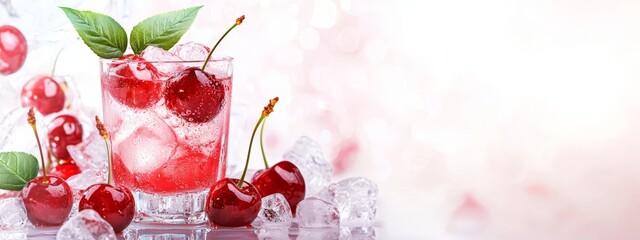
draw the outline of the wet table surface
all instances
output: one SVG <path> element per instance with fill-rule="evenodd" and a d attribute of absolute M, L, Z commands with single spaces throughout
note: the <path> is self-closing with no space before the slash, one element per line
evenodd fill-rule
<path fill-rule="evenodd" d="M 212 227 L 208 225 L 174 225 L 152 224 L 131 224 L 124 232 L 117 235 L 118 239 L 133 239 L 158 240 L 181 239 L 269 239 L 277 240 L 282 239 L 310 240 L 315 239 L 376 239 L 376 230 L 380 226 L 372 227 L 346 227 L 327 229 L 299 229 L 295 223 L 290 226 L 278 226 L 258 228 L 250 227 L 234 228 L 216 227 Z M 0 231 L 0 239 L 6 240 L 11 239 L 55 239 L 58 227 L 42 227 L 22 230 Z"/>

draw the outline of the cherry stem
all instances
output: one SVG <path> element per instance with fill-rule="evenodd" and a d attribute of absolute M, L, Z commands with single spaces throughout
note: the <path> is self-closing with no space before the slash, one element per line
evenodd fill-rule
<path fill-rule="evenodd" d="M 262 123 L 261 129 L 260 132 L 260 146 L 264 163 L 265 165 L 265 169 L 268 169 L 269 167 L 268 163 L 264 149 L 263 139 L 263 135 L 264 127 L 266 122 L 266 118 L 265 118 Z"/>
<path fill-rule="evenodd" d="M 104 125 L 100 120 L 98 116 L 95 116 L 96 126 L 100 135 L 103 139 L 105 143 L 106 148 L 108 165 L 108 170 L 107 168 L 108 174 L 107 183 L 108 185 L 112 185 L 112 180 L 111 182 L 112 176 L 112 170 L 111 172 L 112 166 L 111 151 L 109 141 L 108 133 Z"/>
<path fill-rule="evenodd" d="M 248 165 L 249 163 L 252 146 L 252 145 L 255 135 L 256 132 L 261 123 L 265 118 L 265 116 L 261 116 L 255 126 L 251 137 L 248 150 L 247 157 L 244 169 L 240 179 L 238 183 L 237 184 L 238 188 L 241 188 L 245 178 L 247 170 L 248 170 Z"/>
<path fill-rule="evenodd" d="M 111 172 L 112 166 L 112 161 L 110 152 L 111 152 L 110 146 L 107 139 L 105 139 L 105 143 L 107 151 L 108 165 L 108 176 L 107 183 L 108 185 L 112 185 L 112 170 Z"/>
<path fill-rule="evenodd" d="M 55 58 L 54 63 L 52 68 L 50 77 L 52 77 L 53 79 L 57 65 L 58 60 L 64 48 L 65 47 L 61 48 L 60 49 L 57 54 Z"/>
<path fill-rule="evenodd" d="M 253 141 L 257 130 L 260 125 L 269 115 L 272 112 L 275 105 L 279 99 L 278 97 L 274 97 L 276 98 L 270 100 L 268 105 L 264 107 L 261 116 L 256 124 L 252 133 L 249 145 L 246 162 L 245 165 L 242 175 L 239 182 L 237 184 L 238 188 L 241 188 L 245 178 L 249 163 L 252 146 Z M 263 158 L 264 156 L 264 150 L 263 152 Z M 265 165 L 266 163 L 266 157 L 265 159 Z M 262 140 L 261 142 L 261 147 L 262 145 Z"/>
<path fill-rule="evenodd" d="M 241 17 L 237 18 L 235 23 L 228 29 L 216 43 L 209 53 L 202 67 L 203 72 L 204 71 L 206 66 L 210 59 L 214 51 L 220 43 L 227 35 L 229 32 L 237 26 L 240 25 L 245 18 L 245 17 L 243 14 Z"/>
<path fill-rule="evenodd" d="M 36 126 L 36 121 L 35 117 L 34 108 L 35 107 L 31 106 L 28 112 L 28 122 L 32 129 L 36 138 L 40 154 L 41 159 L 41 165 L 43 177 L 43 183 L 46 184 L 50 181 L 46 178 L 46 168 L 44 160 L 44 155 L 43 155 L 41 143 L 39 137 Z"/>
<path fill-rule="evenodd" d="M 52 160 L 52 156 L 50 148 L 46 148 L 48 149 L 46 166 L 46 170 L 48 173 L 51 169 L 53 162 Z"/>

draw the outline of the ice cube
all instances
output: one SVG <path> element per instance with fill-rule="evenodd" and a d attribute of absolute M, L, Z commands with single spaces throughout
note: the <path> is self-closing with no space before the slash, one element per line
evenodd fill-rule
<path fill-rule="evenodd" d="M 4 152 L 7 151 L 15 151 L 26 152 L 38 157 L 40 156 L 34 133 L 27 121 L 27 116 L 28 108 L 17 108 L 5 116 L 2 116 L 2 120 L 0 120 L 0 151 Z M 48 132 L 43 120 L 43 116 L 37 111 L 35 111 L 36 123 L 37 130 L 39 134 L 42 146 L 45 146 L 46 133 Z M 43 148 L 44 156 L 47 156 L 46 148 Z"/>
<path fill-rule="evenodd" d="M 107 240 L 116 239 L 115 233 L 111 225 L 106 221 L 95 211 L 91 209 L 87 209 L 80 212 L 63 224 L 62 227 L 58 230 L 56 238 L 58 240 L 74 239 L 79 240 Z"/>
<path fill-rule="evenodd" d="M 292 218 L 292 213 L 289 205 L 286 199 L 281 193 L 276 193 L 262 198 L 262 206 L 256 220 L 260 223 L 264 225 L 290 225 Z"/>
<path fill-rule="evenodd" d="M 77 165 L 83 171 L 91 169 L 96 170 L 103 170 L 107 168 L 107 151 L 106 146 L 104 141 L 97 131 L 92 131 L 90 135 L 79 144 L 75 145 L 71 145 L 67 146 L 67 151 L 68 149 L 70 155 Z"/>
<path fill-rule="evenodd" d="M 291 149 L 284 155 L 284 159 L 292 162 L 299 168 L 305 180 L 306 188 L 306 194 L 311 197 L 331 182 L 332 168 L 328 161 L 326 160 L 318 143 L 311 139 L 305 136 L 298 139 L 292 149 Z"/>
<path fill-rule="evenodd" d="M 377 200 L 378 188 L 374 182 L 366 178 L 359 177 L 349 178 L 330 185 L 318 194 L 319 199 L 331 200 L 337 207 L 339 211 L 341 224 L 345 226 L 369 226 L 373 224 L 375 219 L 377 208 L 376 204 Z"/>
<path fill-rule="evenodd" d="M 142 117 L 141 113 L 134 119 L 124 120 L 120 134 L 115 138 L 113 150 L 118 153 L 124 164 L 132 173 L 145 173 L 150 172 L 162 166 L 174 154 L 177 144 L 176 136 L 172 129 L 161 119 L 150 111 L 149 114 Z M 132 121 L 139 121 L 135 123 L 129 123 Z M 134 130 L 129 133 L 132 127 Z M 130 124 L 135 126 L 125 126 Z"/>
<path fill-rule="evenodd" d="M 20 197 L 12 197 L 8 198 L 0 199 L 0 230 L 20 229 L 32 226 L 30 222 L 27 217 L 23 202 Z"/>
<path fill-rule="evenodd" d="M 298 224 L 300 228 L 327 228 L 338 227 L 340 223 L 340 216 L 338 210 L 334 204 L 315 197 L 312 197 L 305 199 L 298 204 L 296 212 L 298 220 Z"/>
<path fill-rule="evenodd" d="M 100 170 L 94 169 L 90 169 L 84 170 L 80 173 L 70 177 L 67 180 L 67 182 L 73 190 L 84 190 L 90 186 L 94 184 L 102 183 L 106 183 L 107 179 L 107 171 L 106 167 Z"/>
<path fill-rule="evenodd" d="M 190 43 L 179 44 L 173 47 L 169 52 L 178 57 L 184 60 L 191 61 L 204 61 L 207 57 L 209 53 L 209 48 L 204 45 L 199 43 L 189 42 Z"/>
<path fill-rule="evenodd" d="M 184 60 L 172 53 L 161 48 L 153 46 L 149 46 L 141 52 L 140 56 L 153 64 L 160 73 L 164 75 L 171 75 L 176 72 L 184 68 L 184 67 L 180 62 Z M 167 62 L 173 62 L 171 63 L 165 63 Z"/>

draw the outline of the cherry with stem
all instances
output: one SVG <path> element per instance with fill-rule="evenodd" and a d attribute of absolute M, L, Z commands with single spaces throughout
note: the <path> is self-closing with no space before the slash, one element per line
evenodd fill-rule
<path fill-rule="evenodd" d="M 244 170 L 240 179 L 224 178 L 218 181 L 211 188 L 208 194 L 205 206 L 208 217 L 211 222 L 217 225 L 235 227 L 249 225 L 255 220 L 261 207 L 261 196 L 257 189 L 250 183 L 244 181 L 249 163 L 252 145 L 257 129 L 265 118 L 273 111 L 273 107 L 278 100 L 277 97 L 269 101 L 268 105 L 264 109 L 261 116 L 256 125 L 252 134 L 247 155 L 247 159 L 245 165 Z"/>
<path fill-rule="evenodd" d="M 105 144 L 107 156 L 108 170 L 107 182 L 91 185 L 84 192 L 79 203 L 79 210 L 90 209 L 94 210 L 113 227 L 115 232 L 121 232 L 129 226 L 133 219 L 135 211 L 135 201 L 133 195 L 130 190 L 123 186 L 112 186 L 112 173 L 111 169 L 112 165 L 111 152 L 111 148 L 109 142 L 109 135 L 104 125 L 97 115 L 95 118 L 96 123 L 96 127 Z"/>
<path fill-rule="evenodd" d="M 270 167 L 269 166 L 264 149 L 263 135 L 266 119 L 264 119 L 262 123 L 260 134 L 260 146 L 265 167 L 265 169 L 257 171 L 251 180 L 253 184 L 263 197 L 276 193 L 282 194 L 288 202 L 294 214 L 298 203 L 303 200 L 306 192 L 306 185 L 303 177 L 299 169 L 294 164 L 289 161 L 284 160 Z"/>
<path fill-rule="evenodd" d="M 204 71 L 214 51 L 225 36 L 233 29 L 242 23 L 244 16 L 240 16 L 236 21 L 218 41 L 208 55 L 201 68 L 195 67 L 190 67 L 178 72 L 171 77 L 168 82 L 165 91 L 165 97 L 167 108 L 176 115 L 189 122 L 196 123 L 203 123 L 211 121 L 221 110 L 224 105 L 225 97 L 225 85 L 212 73 Z"/>
<path fill-rule="evenodd" d="M 47 176 L 46 168 L 44 164 L 44 156 L 37 130 L 36 121 L 33 105 L 28 112 L 28 122 L 32 128 L 39 148 L 41 160 L 42 176 L 35 178 L 28 182 L 22 190 L 20 195 L 25 207 L 28 219 L 36 226 L 53 226 L 62 224 L 68 216 L 71 210 L 73 203 L 73 197 L 70 186 L 61 178 L 54 176 Z"/>

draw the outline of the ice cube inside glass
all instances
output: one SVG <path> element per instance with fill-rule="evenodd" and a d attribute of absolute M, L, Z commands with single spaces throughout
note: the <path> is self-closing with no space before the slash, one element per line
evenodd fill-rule
<path fill-rule="evenodd" d="M 219 179 L 224 178 L 226 167 L 226 155 L 233 71 L 231 57 L 212 58 L 207 64 L 204 74 L 200 69 L 205 61 L 148 61 L 136 57 L 125 59 L 101 59 L 101 80 L 104 124 L 109 132 L 112 146 L 113 175 L 115 184 L 128 187 L 136 198 L 136 222 L 181 223 L 193 224 L 205 222 L 204 203 L 209 188 Z M 187 70 L 192 72 L 190 81 L 183 79 Z"/>

